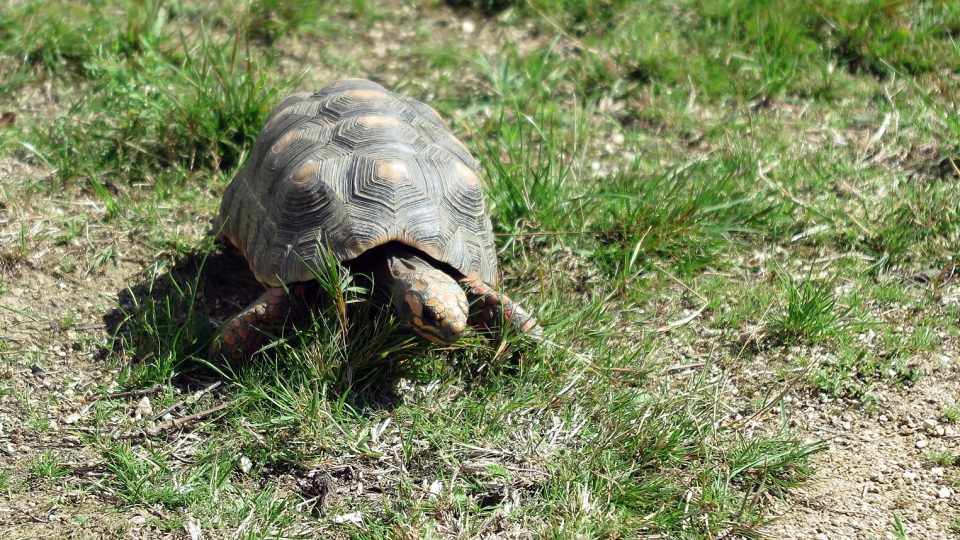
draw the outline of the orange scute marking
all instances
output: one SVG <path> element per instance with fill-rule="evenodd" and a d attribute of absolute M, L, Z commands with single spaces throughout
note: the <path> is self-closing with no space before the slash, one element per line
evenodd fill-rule
<path fill-rule="evenodd" d="M 278 139 L 271 147 L 270 152 L 273 154 L 280 154 L 293 142 L 297 139 L 299 134 L 298 131 L 290 131 Z"/>
<path fill-rule="evenodd" d="M 466 184 L 472 186 L 478 184 L 479 180 L 476 174 L 468 167 L 464 164 L 460 162 L 457 163 L 458 174 L 461 181 Z"/>
<path fill-rule="evenodd" d="M 292 173 L 291 178 L 292 181 L 298 183 L 303 183 L 315 180 L 318 174 L 319 169 L 319 165 L 316 161 L 308 160 L 303 163 Z"/>
<path fill-rule="evenodd" d="M 345 92 L 347 96 L 354 99 L 384 99 L 388 96 L 383 92 L 371 89 L 356 89 Z"/>
<path fill-rule="evenodd" d="M 409 179 L 409 173 L 405 164 L 397 161 L 378 161 L 376 165 L 376 175 L 378 179 L 390 182 L 397 182 L 404 181 Z"/>
<path fill-rule="evenodd" d="M 387 126 L 398 127 L 402 125 L 401 121 L 393 117 L 380 115 L 371 115 L 367 116 L 364 116 L 359 119 L 360 123 L 367 127 L 385 127 Z"/>

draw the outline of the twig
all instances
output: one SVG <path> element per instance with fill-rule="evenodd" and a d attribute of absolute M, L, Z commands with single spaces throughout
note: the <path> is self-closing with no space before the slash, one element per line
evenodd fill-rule
<path fill-rule="evenodd" d="M 706 303 L 699 308 L 688 315 L 678 320 L 666 324 L 657 328 L 656 331 L 663 333 L 668 332 L 679 327 L 687 324 L 701 315 L 709 305 Z"/>
<path fill-rule="evenodd" d="M 957 164 L 953 157 L 947 157 L 946 160 L 950 165 L 952 169 L 957 176 L 960 176 L 960 169 Z"/>
<path fill-rule="evenodd" d="M 801 240 L 829 230 L 831 228 L 830 225 L 823 224 L 819 224 L 812 227 L 792 236 L 789 241 L 790 244 L 795 243 Z"/>
<path fill-rule="evenodd" d="M 221 383 L 221 381 L 216 381 L 208 386 L 171 405 L 153 416 L 152 420 L 155 422 L 160 419 L 187 404 L 196 402 L 207 393 L 218 387 Z"/>
<path fill-rule="evenodd" d="M 85 401 L 89 402 L 94 402 L 106 399 L 114 399 L 137 398 L 154 395 L 164 391 L 165 385 L 161 384 L 156 384 L 152 386 L 144 388 L 92 396 Z"/>
<path fill-rule="evenodd" d="M 701 294 L 690 287 L 675 276 L 670 272 L 658 264 L 654 262 L 653 265 L 655 268 L 666 275 L 672 280 L 681 286 L 689 292 L 697 297 L 706 304 L 709 303 L 709 300 Z"/>
<path fill-rule="evenodd" d="M 661 371 L 661 373 L 667 375 L 679 373 L 689 370 L 699 369 L 707 364 L 704 362 L 696 362 L 698 363 L 684 364 L 678 364 L 664 367 Z"/>
<path fill-rule="evenodd" d="M 48 523 L 51 521 L 48 519 L 41 518 L 36 516 L 29 512 L 20 508 L 13 508 L 18 512 L 22 513 L 36 523 Z"/>
<path fill-rule="evenodd" d="M 129 432 L 118 437 L 120 439 L 135 439 L 156 436 L 173 430 L 182 428 L 194 423 L 205 419 L 221 411 L 234 404 L 235 400 L 230 400 L 214 407 L 191 415 L 161 423 L 154 426 L 138 432 Z"/>

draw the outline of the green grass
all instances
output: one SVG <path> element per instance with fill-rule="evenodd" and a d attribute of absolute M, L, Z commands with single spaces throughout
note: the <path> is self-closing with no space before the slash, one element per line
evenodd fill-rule
<path fill-rule="evenodd" d="M 129 385 L 167 381 L 181 364 L 206 350 L 215 329 L 210 326 L 203 306 L 197 305 L 196 301 L 200 286 L 199 278 L 179 281 L 161 262 L 145 271 L 145 278 L 142 285 L 124 295 L 127 300 L 116 315 L 119 320 L 115 322 L 114 346 L 132 353 L 136 358 L 148 359 L 140 364 L 135 372 L 124 372 L 121 381 Z"/>
<path fill-rule="evenodd" d="M 68 115 L 34 134 L 44 144 L 48 161 L 56 168 L 60 179 L 88 178 L 99 195 L 111 206 L 110 195 L 98 180 L 151 183 L 161 193 L 169 184 L 179 182 L 189 170 L 230 169 L 237 166 L 247 145 L 251 143 L 273 103 L 289 81 L 273 81 L 262 71 L 258 59 L 250 56 L 248 47 L 238 39 L 217 42 L 202 36 L 198 44 L 186 46 L 183 58 L 171 58 L 156 50 L 148 49 L 132 59 L 102 54 L 88 62 L 87 74 L 93 86 L 89 97 L 74 104 Z M 100 111 L 113 111 L 111 115 L 101 115 Z"/>
<path fill-rule="evenodd" d="M 899 514 L 894 514 L 894 528 L 892 533 L 894 537 L 898 540 L 909 540 L 909 536 L 907 532 L 907 528 Z"/>
<path fill-rule="evenodd" d="M 624 163 L 602 176 L 572 167 L 569 160 L 586 154 L 575 142 L 584 136 L 587 127 L 574 125 L 572 139 L 561 124 L 558 113 L 544 112 L 534 118 L 518 111 L 502 112 L 493 122 L 492 133 L 478 152 L 489 188 L 489 204 L 497 231 L 507 235 L 523 235 L 523 230 L 554 232 L 584 253 L 589 253 L 599 266 L 612 274 L 634 275 L 653 260 L 664 259 L 690 271 L 716 260 L 717 251 L 734 247 L 741 239 L 767 228 L 780 206 L 765 200 L 764 193 L 751 192 L 741 179 L 754 166 L 738 154 L 722 156 L 669 172 L 649 173 L 643 162 Z M 574 111 L 574 117 L 590 115 L 590 111 Z"/>
<path fill-rule="evenodd" d="M 948 451 L 941 451 L 939 452 L 931 452 L 927 457 L 927 461 L 932 464 L 947 467 L 951 467 L 960 462 L 960 457 L 957 455 Z"/>
<path fill-rule="evenodd" d="M 838 283 L 835 279 L 819 280 L 808 274 L 800 279 L 795 278 L 781 268 L 779 275 L 782 288 L 786 293 L 785 305 L 781 311 L 772 316 L 770 333 L 787 343 L 800 341 L 811 343 L 818 342 L 841 329 L 856 306 L 857 298 L 850 298 L 847 305 L 843 305 L 836 291 Z"/>
<path fill-rule="evenodd" d="M 76 479 L 93 493 L 103 491 L 118 514 L 150 508 L 157 529 L 174 534 L 194 521 L 209 532 L 248 537 L 347 536 L 362 538 L 519 536 L 564 538 L 759 537 L 771 504 L 815 473 L 808 458 L 823 447 L 792 431 L 792 401 L 769 397 L 780 386 L 792 398 L 829 396 L 871 411 L 878 386 L 905 392 L 925 374 L 920 365 L 955 337 L 956 308 L 942 301 L 943 288 L 911 282 L 914 272 L 947 268 L 960 248 L 957 176 L 943 166 L 960 145 L 955 103 L 960 13 L 951 3 L 699 1 L 638 3 L 619 0 L 453 1 L 475 25 L 470 35 L 441 3 L 406 8 L 363 1 L 332 10 L 325 2 L 243 2 L 58 3 L 63 13 L 29 4 L 0 8 L 1 111 L 23 105 L 15 93 L 52 85 L 70 89 L 48 115 L 26 110 L 0 136 L 0 155 L 45 169 L 44 180 L 4 196 L 5 201 L 76 196 L 87 201 L 82 210 L 52 215 L 42 229 L 19 224 L 2 250 L 3 264 L 26 264 L 43 245 L 68 252 L 58 270 L 84 282 L 140 264 L 112 317 L 106 356 L 124 389 L 164 383 L 154 410 L 185 402 L 174 418 L 226 404 L 224 409 L 177 432 L 119 441 L 102 435 L 130 419 L 123 400 L 101 400 L 93 407 L 91 446 L 105 474 Z M 552 345 L 533 346 L 513 337 L 504 347 L 476 336 L 447 349 L 424 344 L 368 298 L 359 281 L 329 260 L 315 272 L 323 300 L 309 319 L 277 336 L 250 362 L 231 366 L 207 354 L 218 325 L 260 290 L 239 262 L 203 235 L 226 182 L 243 162 L 268 111 L 284 95 L 344 75 L 371 76 L 437 106 L 479 160 L 507 290 L 538 316 Z M 301 505 L 313 496 L 304 484 L 318 469 L 334 476 L 342 491 L 321 512 Z M 53 480 L 71 473 L 54 452 L 45 452 L 27 464 L 31 478 Z M 49 432 L 51 417 L 24 394 L 29 429 Z M 85 332 L 85 323 L 60 314 L 50 322 L 62 331 Z M 329 519 L 357 512 L 363 517 L 358 528 Z M 960 418 L 954 405 L 941 412 L 950 424 Z M 218 390 L 184 400 L 214 381 Z M 950 454 L 928 458 L 945 466 Z"/>
<path fill-rule="evenodd" d="M 55 8 L 34 3 L 6 4 L 0 12 L 0 51 L 14 58 L 18 65 L 15 76 L 4 85 L 11 89 L 15 88 L 33 67 L 40 68 L 46 75 L 67 72 L 82 73 L 84 64 L 94 53 L 99 41 L 109 35 L 110 26 L 106 20 L 98 16 L 95 7 L 71 2 L 57 2 Z"/>
<path fill-rule="evenodd" d="M 71 471 L 61 463 L 60 457 L 50 451 L 46 451 L 33 459 L 29 466 L 31 476 L 37 479 L 54 480 L 68 475 Z"/>

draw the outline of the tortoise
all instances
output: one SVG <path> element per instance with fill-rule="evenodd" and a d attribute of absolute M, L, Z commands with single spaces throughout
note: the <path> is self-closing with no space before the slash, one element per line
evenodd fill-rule
<path fill-rule="evenodd" d="M 261 346 L 269 330 L 280 326 L 297 303 L 288 292 L 302 294 L 301 285 L 314 280 L 311 265 L 319 265 L 328 251 L 349 270 L 371 276 L 376 294 L 389 302 L 398 317 L 419 335 L 437 344 L 453 344 L 471 327 L 497 334 L 507 325 L 514 331 L 539 337 L 543 331 L 532 316 L 497 289 L 498 269 L 491 222 L 487 214 L 475 160 L 431 106 L 387 90 L 377 83 L 361 79 L 343 79 L 313 93 L 298 93 L 288 97 L 272 110 L 243 167 L 227 187 L 214 226 L 219 238 L 238 248 L 266 292 L 221 327 L 213 348 L 229 358 L 244 358 Z"/>

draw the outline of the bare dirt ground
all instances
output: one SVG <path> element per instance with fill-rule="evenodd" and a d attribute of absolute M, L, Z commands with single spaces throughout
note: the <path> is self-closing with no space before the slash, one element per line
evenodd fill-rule
<path fill-rule="evenodd" d="M 2 471 L 12 473 L 11 482 L 26 479 L 32 464 L 45 455 L 55 456 L 55 464 L 79 471 L 65 489 L 53 489 L 42 480 L 30 481 L 27 493 L 0 493 L 0 535 L 7 538 L 107 537 L 123 535 L 136 521 L 136 515 L 118 516 L 108 495 L 88 487 L 102 469 L 96 452 L 81 444 L 82 429 L 77 426 L 79 416 L 89 412 L 91 391 L 115 379 L 116 367 L 103 363 L 103 346 L 106 334 L 102 316 L 117 306 L 117 294 L 141 268 L 141 256 L 124 255 L 101 270 L 86 271 L 101 247 L 112 241 L 110 231 L 92 224 L 76 242 L 65 246 L 54 246 L 54 235 L 59 231 L 58 220 L 96 210 L 99 203 L 79 193 L 59 199 L 31 198 L 24 193 L 24 184 L 44 178 L 45 170 L 7 159 L 0 166 L 0 185 L 4 196 L 0 220 L 0 238 L 5 251 L 0 271 L 2 286 L 0 325 L 4 347 L 0 368 L 5 390 L 0 397 L 0 451 L 3 455 Z M 68 273 L 62 269 L 64 260 L 79 260 L 76 270 Z"/>
<path fill-rule="evenodd" d="M 910 539 L 943 539 L 957 536 L 949 530 L 950 522 L 960 514 L 960 500 L 956 491 L 957 467 L 943 467 L 929 462 L 931 453 L 950 452 L 955 455 L 960 447 L 960 431 L 955 424 L 944 423 L 940 412 L 955 404 L 960 391 L 960 348 L 952 341 L 941 352 L 918 356 L 913 362 L 924 373 L 915 385 L 876 388 L 874 408 L 811 396 L 794 404 L 788 421 L 805 436 L 829 441 L 826 449 L 811 459 L 816 472 L 811 482 L 792 491 L 786 500 L 774 503 L 774 522 L 767 531 L 771 538 L 856 539 L 863 538 L 894 538 L 895 516 L 899 516 Z M 960 287 L 954 285 L 943 300 L 957 302 L 960 297 Z"/>

